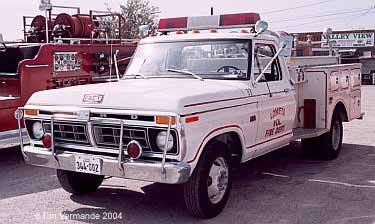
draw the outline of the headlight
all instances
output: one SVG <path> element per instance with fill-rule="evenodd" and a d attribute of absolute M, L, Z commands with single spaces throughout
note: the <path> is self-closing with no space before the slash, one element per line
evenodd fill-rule
<path fill-rule="evenodd" d="M 39 121 L 37 121 L 33 123 L 32 128 L 32 133 L 34 138 L 39 140 L 40 139 L 43 137 L 44 133 L 43 127 L 41 122 Z"/>
<path fill-rule="evenodd" d="M 160 131 L 156 138 L 156 143 L 158 147 L 161 151 L 163 151 L 165 146 L 166 141 L 167 131 Z M 172 150 L 174 145 L 174 140 L 172 134 L 169 134 L 169 137 L 167 146 L 167 150 L 168 152 Z"/>

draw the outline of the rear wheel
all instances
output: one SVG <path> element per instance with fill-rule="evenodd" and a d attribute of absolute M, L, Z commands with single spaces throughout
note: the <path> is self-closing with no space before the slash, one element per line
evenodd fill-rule
<path fill-rule="evenodd" d="M 215 143 L 209 145 L 204 151 L 198 164 L 188 182 L 184 186 L 184 195 L 186 207 L 192 215 L 202 218 L 211 218 L 217 216 L 224 208 L 228 200 L 231 189 L 231 163 L 230 154 L 226 147 L 226 145 L 222 143 Z"/>
<path fill-rule="evenodd" d="M 96 191 L 102 183 L 104 179 L 104 176 L 93 175 L 91 174 L 86 174 L 75 172 L 63 170 L 57 170 L 57 176 L 60 183 L 63 189 L 68 192 L 72 194 L 76 194 L 80 195 L 85 194 Z"/>
<path fill-rule="evenodd" d="M 320 143 L 319 154 L 322 159 L 328 160 L 332 160 L 337 158 L 341 150 L 343 137 L 343 128 L 342 121 L 339 116 L 335 115 L 337 116 L 333 116 L 331 128 L 329 132 L 325 134 L 320 137 Z"/>

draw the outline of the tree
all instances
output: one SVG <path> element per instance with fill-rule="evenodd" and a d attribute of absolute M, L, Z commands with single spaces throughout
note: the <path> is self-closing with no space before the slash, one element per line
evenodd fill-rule
<path fill-rule="evenodd" d="M 127 0 L 125 5 L 120 4 L 121 13 L 125 19 L 125 23 L 124 36 L 126 39 L 139 38 L 139 26 L 144 25 L 150 25 L 152 29 L 151 31 L 154 32 L 157 28 L 157 21 L 160 11 L 158 7 L 151 5 L 148 0 Z"/>

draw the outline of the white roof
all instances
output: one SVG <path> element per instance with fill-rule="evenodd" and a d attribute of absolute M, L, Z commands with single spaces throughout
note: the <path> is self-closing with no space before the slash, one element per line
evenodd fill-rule
<path fill-rule="evenodd" d="M 175 34 L 163 35 L 152 37 L 148 37 L 142 40 L 141 40 L 140 44 L 152 43 L 163 42 L 187 41 L 196 40 L 211 40 L 226 39 L 230 40 L 237 39 L 247 40 L 252 39 L 257 39 L 273 41 L 278 41 L 277 37 L 265 34 L 257 35 L 259 36 L 255 37 L 255 34 L 249 33 L 230 33 L 222 32 L 221 34 L 219 29 L 217 33 L 197 33 L 179 34 Z"/>

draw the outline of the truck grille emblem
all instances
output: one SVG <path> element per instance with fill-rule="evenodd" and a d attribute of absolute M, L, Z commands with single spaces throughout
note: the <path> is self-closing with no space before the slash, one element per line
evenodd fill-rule
<path fill-rule="evenodd" d="M 87 94 L 85 95 L 84 95 L 83 99 L 83 103 L 102 104 L 101 103 L 103 102 L 104 96 L 105 95 L 93 94 Z"/>

